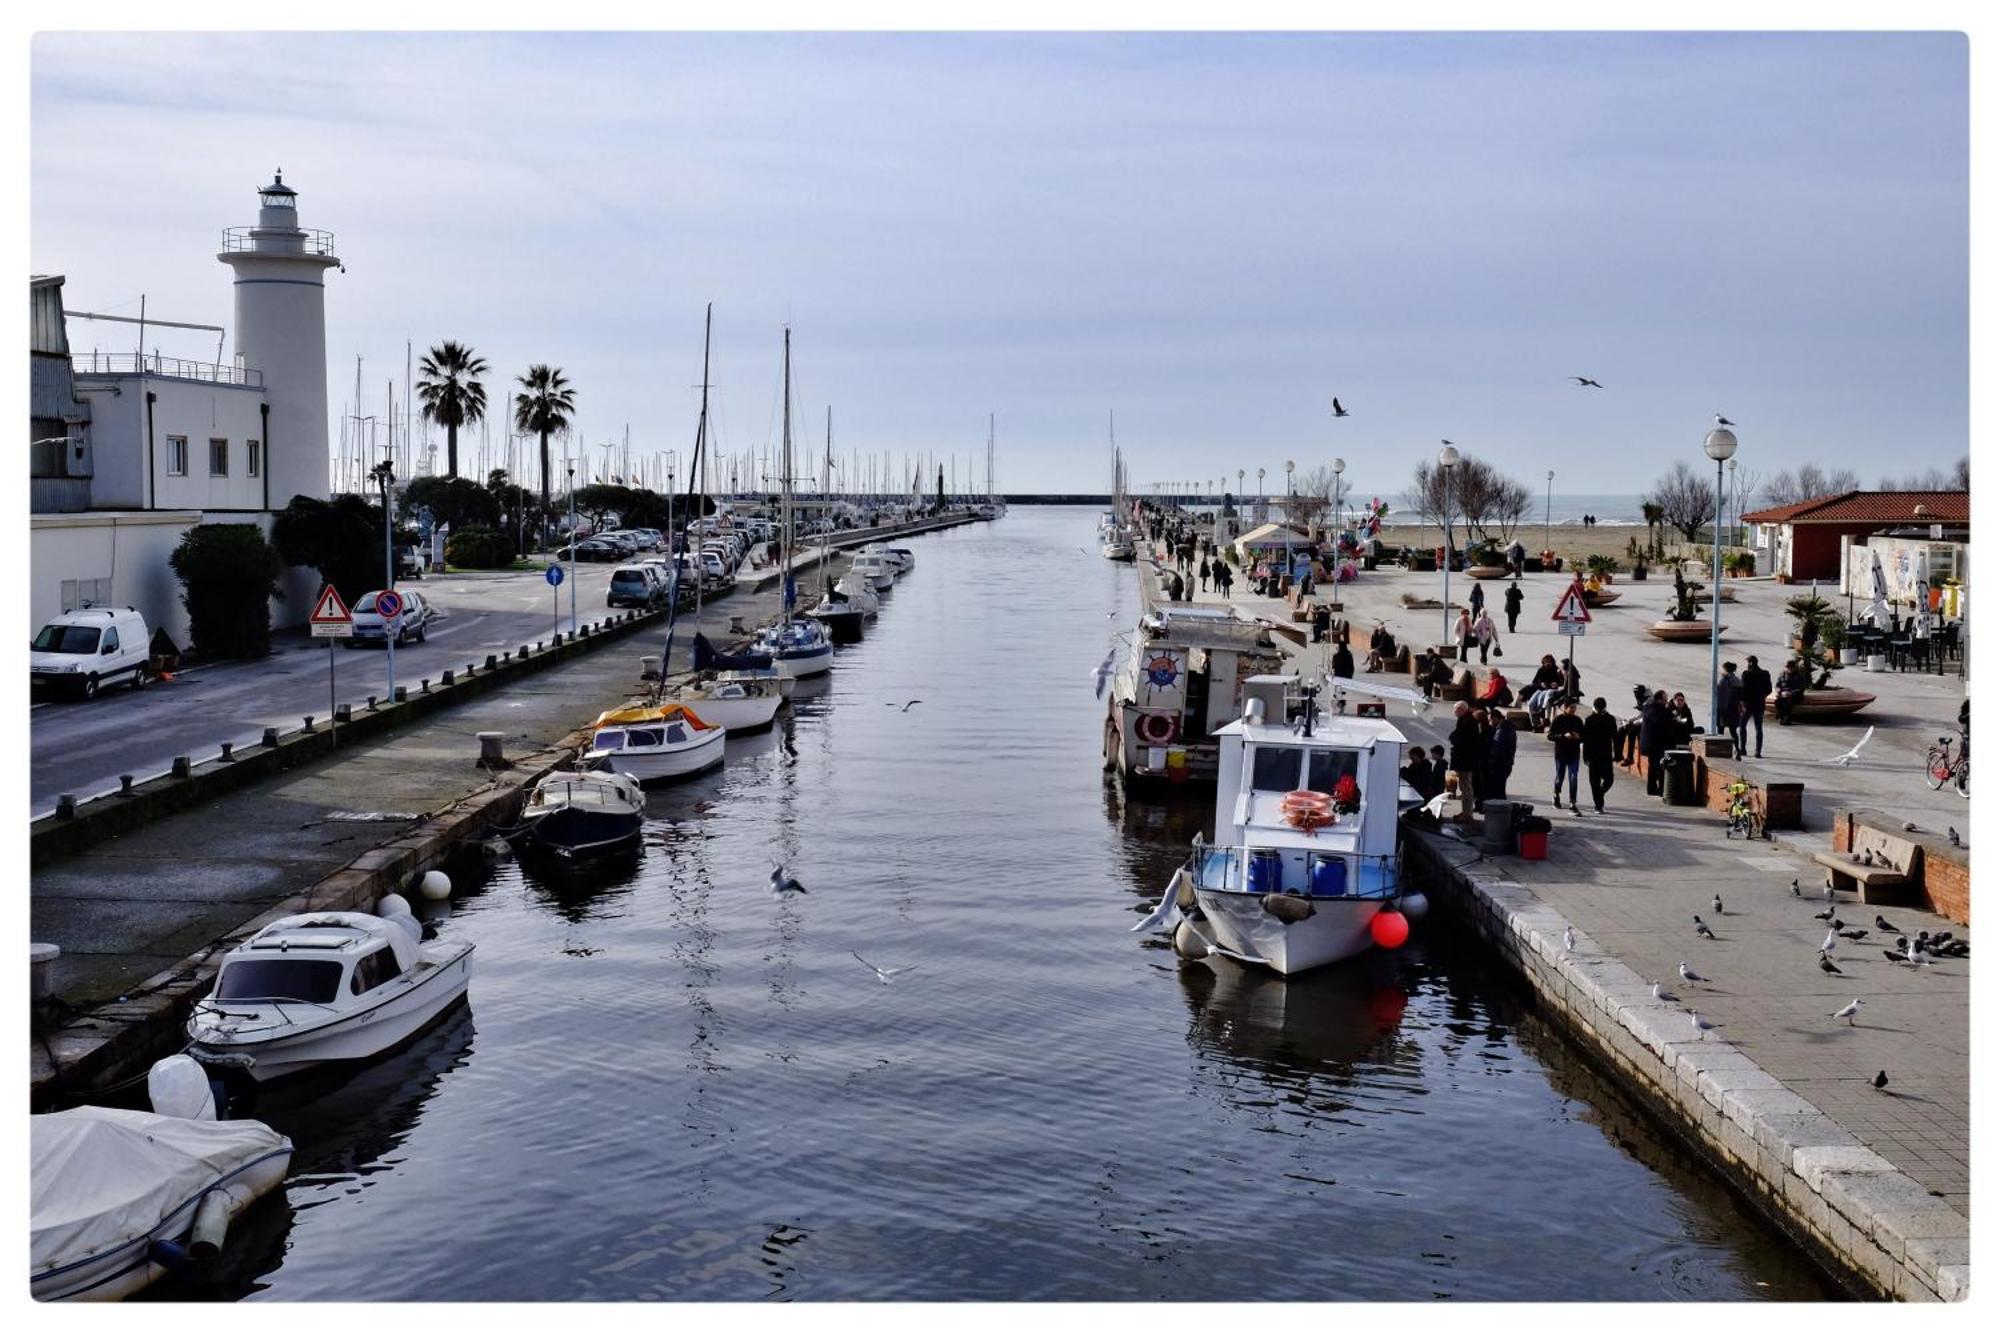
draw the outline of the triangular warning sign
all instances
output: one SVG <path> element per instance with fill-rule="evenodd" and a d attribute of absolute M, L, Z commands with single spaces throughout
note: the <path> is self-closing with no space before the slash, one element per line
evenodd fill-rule
<path fill-rule="evenodd" d="M 324 589 L 309 619 L 312 624 L 350 624 L 353 618 L 335 588 L 329 584 Z"/>
<path fill-rule="evenodd" d="M 1589 623 L 1591 618 L 1585 599 L 1583 583 L 1574 580 L 1559 600 L 1551 620 L 1573 623 Z"/>

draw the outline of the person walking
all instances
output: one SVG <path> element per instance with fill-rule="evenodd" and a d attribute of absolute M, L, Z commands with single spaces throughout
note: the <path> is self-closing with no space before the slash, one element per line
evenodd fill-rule
<path fill-rule="evenodd" d="M 1516 728 L 1503 707 L 1492 710 L 1496 720 L 1488 740 L 1487 783 L 1484 798 L 1490 800 L 1504 800 L 1508 798 L 1507 786 L 1516 758 L 1518 737 Z"/>
<path fill-rule="evenodd" d="M 1484 613 L 1486 599 L 1482 584 L 1474 580 L 1468 600 L 1469 609 L 1475 618 Z"/>
<path fill-rule="evenodd" d="M 1517 624 L 1524 598 L 1518 579 L 1509 586 L 1504 598 L 1504 610 L 1510 634 L 1517 632 Z"/>
<path fill-rule="evenodd" d="M 1743 713 L 1743 690 L 1735 661 L 1723 663 L 1721 674 L 1714 685 L 1718 725 L 1732 741 L 1733 757 L 1740 760 L 1746 756 L 1746 740 Z"/>
<path fill-rule="evenodd" d="M 1668 709 L 1667 697 L 1663 690 L 1656 690 L 1642 708 L 1638 743 L 1640 755 L 1646 767 L 1646 795 L 1659 796 L 1663 791 L 1662 757 L 1669 747 L 1674 721 Z"/>
<path fill-rule="evenodd" d="M 1579 814 L 1577 799 L 1581 750 L 1584 733 L 1583 721 L 1576 715 L 1576 700 L 1565 698 L 1560 711 L 1551 721 L 1547 735 L 1554 749 L 1554 782 L 1555 806 L 1562 807 L 1562 787 L 1567 776 L 1571 810 Z"/>
<path fill-rule="evenodd" d="M 1480 781 L 1487 763 L 1486 740 L 1471 706 L 1461 700 L 1454 710 L 1455 724 L 1448 738 L 1450 749 L 1450 769 L 1457 778 L 1461 820 L 1470 820 L 1479 798 Z"/>
<path fill-rule="evenodd" d="M 1477 612 L 1477 617 L 1472 626 L 1472 633 L 1479 646 L 1481 665 L 1487 665 L 1489 650 L 1496 656 L 1500 655 L 1496 626 L 1488 613 L 1482 608 Z"/>
<path fill-rule="evenodd" d="M 1614 765 L 1619 729 L 1618 720 L 1609 713 L 1606 700 L 1601 696 L 1594 699 L 1590 715 L 1583 719 L 1582 754 L 1595 811 L 1602 814 L 1605 809 L 1604 799 L 1614 782 Z"/>
<path fill-rule="evenodd" d="M 1468 611 L 1461 611 L 1455 623 L 1453 633 L 1458 658 L 1461 662 L 1468 661 L 1473 638 L 1472 622 Z"/>
<path fill-rule="evenodd" d="M 1211 571 L 1210 565 L 1205 555 L 1198 560 L 1198 572 L 1200 591 L 1207 592 Z"/>
<path fill-rule="evenodd" d="M 1185 586 L 1180 572 L 1175 572 L 1170 575 L 1168 588 L 1170 601 L 1178 603 L 1182 600 Z"/>
<path fill-rule="evenodd" d="M 1764 722 L 1766 703 L 1772 693 L 1772 679 L 1768 671 L 1761 667 L 1756 655 L 1748 655 L 1742 677 L 1742 700 L 1747 722 L 1755 727 L 1755 757 L 1761 758 L 1764 739 Z"/>

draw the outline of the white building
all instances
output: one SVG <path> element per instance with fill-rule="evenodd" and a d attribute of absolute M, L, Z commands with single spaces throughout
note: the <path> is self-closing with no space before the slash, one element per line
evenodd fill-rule
<path fill-rule="evenodd" d="M 330 233 L 300 229 L 295 195 L 280 176 L 260 190 L 257 225 L 225 229 L 218 257 L 234 274 L 234 349 L 230 361 L 197 361 L 141 352 L 71 354 L 60 276 L 31 278 L 31 630 L 61 611 L 94 602 L 134 606 L 185 649 L 188 623 L 168 557 L 189 527 L 202 522 L 256 522 L 269 534 L 273 515 L 297 495 L 328 496 L 327 396 L 323 275 L 338 264 Z M 295 568 L 284 578 L 285 600 L 272 606 L 274 626 L 303 622 L 319 582 L 313 571 Z"/>

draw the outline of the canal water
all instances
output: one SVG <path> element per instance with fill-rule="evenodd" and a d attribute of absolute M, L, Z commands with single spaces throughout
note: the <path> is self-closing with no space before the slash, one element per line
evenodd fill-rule
<path fill-rule="evenodd" d="M 824 686 L 772 735 L 730 744 L 722 773 L 658 795 L 638 866 L 597 883 L 542 883 L 507 861 L 440 913 L 442 932 L 477 942 L 470 1007 L 387 1062 L 269 1098 L 263 1112 L 299 1143 L 286 1196 L 254 1217 L 243 1270 L 218 1294 L 289 1300 L 843 1300 L 1805 1299 L 1835 1295 L 1804 1258 L 1754 1219 L 1555 1036 L 1477 945 L 1434 920 L 1405 948 L 1284 984 L 1220 963 L 1181 965 L 1169 949 L 1129 933 L 1209 815 L 1204 804 L 1127 801 L 1103 782 L 1091 669 L 1136 616 L 1135 573 L 1095 555 L 1091 511 L 1017 508 L 1002 520 L 912 542 L 919 560 Z M 774 861 L 807 885 L 807 895 L 778 902 L 767 889 Z M 854 955 L 901 973 L 885 984 Z"/>

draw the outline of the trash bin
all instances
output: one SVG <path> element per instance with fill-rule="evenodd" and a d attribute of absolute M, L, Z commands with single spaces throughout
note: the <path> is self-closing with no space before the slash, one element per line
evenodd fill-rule
<path fill-rule="evenodd" d="M 1518 833 L 1519 855 L 1523 860 L 1546 860 L 1551 821 L 1544 817 L 1529 816 L 1520 820 Z"/>
<path fill-rule="evenodd" d="M 1662 759 L 1663 769 L 1662 798 L 1667 805 L 1687 806 L 1696 804 L 1694 755 L 1691 750 L 1683 748 L 1666 751 Z"/>
<path fill-rule="evenodd" d="M 1489 854 L 1504 854 L 1514 852 L 1517 826 L 1527 808 L 1512 800 L 1497 799 L 1482 801 L 1480 808 L 1483 817 L 1482 834 L 1482 849 Z"/>

